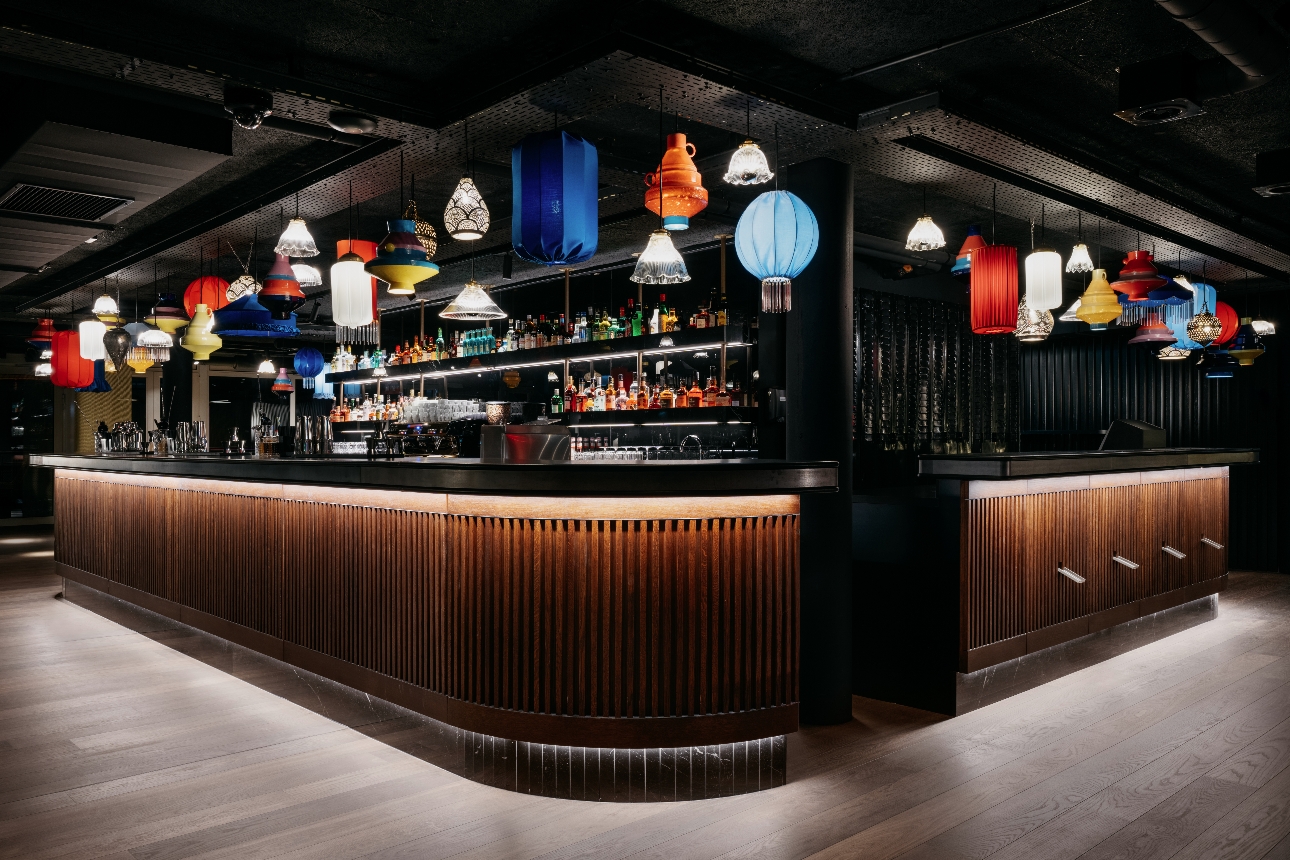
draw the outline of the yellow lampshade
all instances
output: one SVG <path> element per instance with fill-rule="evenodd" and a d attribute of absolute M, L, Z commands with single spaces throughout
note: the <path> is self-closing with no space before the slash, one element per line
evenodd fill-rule
<path fill-rule="evenodd" d="M 196 307 L 186 335 L 180 340 L 180 346 L 193 353 L 194 360 L 209 360 L 212 353 L 222 347 L 222 339 L 210 331 L 213 321 L 208 305 L 199 302 Z"/>
<path fill-rule="evenodd" d="M 136 373 L 143 373 L 155 363 L 149 359 L 131 359 L 126 362 Z"/>
<path fill-rule="evenodd" d="M 395 295 L 413 295 L 417 284 L 439 273 L 438 267 L 432 263 L 411 264 L 395 263 L 381 264 L 377 260 L 366 265 L 366 271 L 388 284 L 387 293 Z"/>
<path fill-rule="evenodd" d="M 1111 288 L 1104 269 L 1095 269 L 1088 287 L 1080 300 L 1080 306 L 1076 312 L 1078 318 L 1088 324 L 1106 324 L 1118 318 L 1123 313 L 1116 294 Z"/>

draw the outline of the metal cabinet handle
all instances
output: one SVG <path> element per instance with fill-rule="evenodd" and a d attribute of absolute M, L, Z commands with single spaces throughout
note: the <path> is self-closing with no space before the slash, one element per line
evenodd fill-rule
<path fill-rule="evenodd" d="M 1062 575 L 1078 584 L 1084 584 L 1087 580 L 1070 569 L 1063 566 L 1058 566 L 1057 571 Z"/>
<path fill-rule="evenodd" d="M 1187 554 L 1179 550 L 1168 545 L 1162 545 L 1162 551 L 1178 559 L 1185 559 Z"/>
<path fill-rule="evenodd" d="M 1114 561 L 1131 569 L 1138 569 L 1140 565 L 1119 555 L 1112 555 L 1113 561 Z"/>
<path fill-rule="evenodd" d="M 1216 549 L 1223 549 L 1224 545 L 1206 537 L 1202 537 L 1201 542 L 1210 546 Z"/>

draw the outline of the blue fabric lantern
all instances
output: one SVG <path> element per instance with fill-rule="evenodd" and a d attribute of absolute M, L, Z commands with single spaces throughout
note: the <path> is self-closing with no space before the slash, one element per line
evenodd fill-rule
<path fill-rule="evenodd" d="M 213 312 L 212 332 L 220 336 L 269 337 L 273 338 L 298 336 L 300 332 L 296 324 L 296 313 L 289 313 L 285 319 L 274 319 L 270 311 L 259 302 L 256 294 L 250 293 Z"/>
<path fill-rule="evenodd" d="M 791 310 L 791 279 L 801 273 L 812 259 L 818 246 L 819 236 L 818 223 L 812 211 L 798 196 L 786 191 L 771 191 L 759 195 L 742 214 L 736 226 L 735 247 L 738 258 L 745 269 L 762 281 L 762 312 L 783 313 Z"/>
<path fill-rule="evenodd" d="M 335 399 L 333 384 L 326 382 L 326 375 L 331 372 L 330 364 L 325 363 L 317 376 L 313 379 L 314 399 Z"/>
<path fill-rule="evenodd" d="M 81 392 L 96 393 L 106 393 L 112 390 L 106 379 L 105 372 L 105 359 L 94 360 L 94 374 L 93 381 L 89 386 L 76 390 Z"/>
<path fill-rule="evenodd" d="M 303 387 L 307 389 L 314 389 L 315 379 L 321 371 L 323 366 L 323 356 L 318 350 L 311 347 L 304 347 L 297 351 L 294 357 L 293 365 L 296 373 L 303 379 Z"/>
<path fill-rule="evenodd" d="M 528 135 L 512 149 L 513 200 L 512 205 L 512 242 L 515 253 L 522 259 L 547 266 L 568 265 L 586 261 L 596 253 L 598 241 L 598 156 L 595 146 L 577 135 L 562 131 L 550 131 Z"/>

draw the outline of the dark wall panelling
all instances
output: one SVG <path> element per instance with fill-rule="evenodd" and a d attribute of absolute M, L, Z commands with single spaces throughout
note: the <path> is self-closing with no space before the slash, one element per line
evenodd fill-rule
<path fill-rule="evenodd" d="M 967 306 L 859 289 L 853 303 L 855 318 L 855 484 L 858 490 L 868 486 L 909 482 L 915 473 L 918 453 L 961 453 L 1015 450 L 1018 444 L 1017 343 L 1009 336 L 975 336 L 970 331 Z"/>

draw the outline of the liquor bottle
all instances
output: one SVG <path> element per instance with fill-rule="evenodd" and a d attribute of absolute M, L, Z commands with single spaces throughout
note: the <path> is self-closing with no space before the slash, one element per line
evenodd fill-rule
<path fill-rule="evenodd" d="M 710 367 L 706 386 L 703 396 L 703 405 L 707 407 L 717 406 L 718 387 L 715 375 L 715 368 Z"/>
<path fill-rule="evenodd" d="M 687 393 L 686 398 L 686 406 L 689 408 L 698 408 L 704 406 L 704 395 L 703 391 L 699 386 L 699 376 L 695 374 L 691 387 Z"/>
<path fill-rule="evenodd" d="M 628 388 L 627 396 L 628 398 L 628 409 L 635 409 L 639 408 L 638 404 L 641 387 L 639 378 L 634 377 L 632 382 Z"/>
<path fill-rule="evenodd" d="M 596 376 L 596 386 L 593 397 L 593 405 L 592 410 L 598 412 L 602 412 L 606 411 L 606 391 L 603 384 L 603 377 Z"/>
<path fill-rule="evenodd" d="M 671 387 L 670 378 L 664 377 L 663 388 L 659 396 L 659 400 L 660 408 L 667 409 L 674 406 L 675 395 Z"/>
<path fill-rule="evenodd" d="M 567 384 L 564 391 L 563 400 L 564 412 L 576 412 L 581 411 L 577 402 L 578 393 L 574 383 L 573 375 L 569 375 L 567 379 Z"/>
<path fill-rule="evenodd" d="M 748 405 L 745 401 L 745 396 L 740 384 L 736 379 L 734 385 L 734 389 L 731 397 L 732 401 L 732 405 L 740 407 Z"/>
<path fill-rule="evenodd" d="M 582 411 L 587 412 L 594 411 L 594 390 L 592 389 L 590 380 L 586 380 L 582 390 L 582 398 L 583 406 Z"/>
<path fill-rule="evenodd" d="M 558 387 L 553 390 L 553 395 L 551 399 L 551 415 L 563 414 L 564 397 Z"/>
<path fill-rule="evenodd" d="M 725 386 L 720 386 L 717 393 L 715 406 L 728 406 L 732 405 L 731 387 L 733 383 L 727 382 Z"/>
<path fill-rule="evenodd" d="M 642 335 L 641 328 L 641 314 L 639 309 L 634 306 L 634 299 L 629 298 L 627 306 L 627 318 L 630 329 L 630 335 L 634 337 Z"/>
<path fill-rule="evenodd" d="M 628 392 L 625 386 L 623 373 L 618 375 L 618 385 L 613 408 L 619 411 L 624 411 L 628 409 Z"/>
<path fill-rule="evenodd" d="M 442 327 L 439 327 L 434 347 L 434 356 L 435 360 L 442 360 L 446 358 L 446 346 L 444 337 Z"/>
<path fill-rule="evenodd" d="M 651 389 L 646 374 L 642 371 L 641 379 L 639 385 L 635 386 L 637 388 L 636 397 L 636 408 L 639 410 L 644 410 L 649 408 L 650 396 Z"/>
<path fill-rule="evenodd" d="M 661 409 L 660 396 L 661 389 L 660 386 L 657 382 L 651 387 L 649 400 L 647 408 L 650 409 Z"/>
<path fill-rule="evenodd" d="M 564 314 L 560 313 L 556 330 L 556 336 L 555 341 L 556 345 L 564 345 L 568 340 L 568 328 Z"/>
<path fill-rule="evenodd" d="M 658 306 L 655 308 L 651 324 L 651 332 L 656 334 L 669 331 L 668 327 L 668 310 L 666 304 L 666 294 L 660 294 Z"/>
<path fill-rule="evenodd" d="M 680 331 L 682 327 L 678 319 L 677 310 L 675 306 L 669 307 L 669 320 L 668 331 Z"/>

